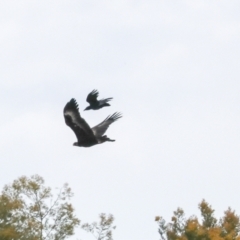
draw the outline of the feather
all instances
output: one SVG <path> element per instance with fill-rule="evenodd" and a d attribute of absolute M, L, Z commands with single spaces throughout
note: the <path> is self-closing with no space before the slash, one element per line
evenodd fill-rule
<path fill-rule="evenodd" d="M 92 128 L 92 130 L 94 134 L 94 135 L 98 137 L 103 135 L 106 131 L 110 125 L 111 124 L 116 121 L 120 118 L 122 117 L 121 113 L 116 112 L 110 116 L 107 117 L 104 121 Z"/>

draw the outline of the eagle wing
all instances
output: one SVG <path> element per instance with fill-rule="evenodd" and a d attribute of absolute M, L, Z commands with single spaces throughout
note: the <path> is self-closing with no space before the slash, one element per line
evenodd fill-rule
<path fill-rule="evenodd" d="M 98 91 L 94 89 L 93 91 L 88 94 L 86 101 L 91 105 L 92 104 L 96 104 L 98 102 L 97 98 L 99 94 L 99 92 Z"/>
<path fill-rule="evenodd" d="M 111 124 L 117 120 L 122 117 L 121 113 L 115 112 L 115 113 L 107 117 L 104 121 L 92 128 L 92 130 L 95 136 L 98 137 L 102 136 L 105 133 L 109 126 Z"/>
<path fill-rule="evenodd" d="M 86 121 L 80 116 L 78 105 L 75 99 L 73 98 L 65 106 L 63 111 L 66 125 L 68 125 L 74 132 L 79 142 L 83 141 L 84 140 L 94 140 L 95 138 L 93 132 Z"/>

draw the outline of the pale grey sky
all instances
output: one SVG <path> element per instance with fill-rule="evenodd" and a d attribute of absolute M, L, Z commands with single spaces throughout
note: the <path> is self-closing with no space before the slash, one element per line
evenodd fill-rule
<path fill-rule="evenodd" d="M 141 1 L 133 0 L 111 1 L 107 0 L 99 1 L 45 1 L 9 1 L 0 2 L 0 106 L 2 114 L 0 121 L 0 143 L 1 169 L 0 188 L 22 175 L 30 176 L 37 173 L 46 180 L 46 184 L 52 187 L 60 187 L 67 181 L 75 194 L 73 201 L 78 217 L 84 222 L 96 220 L 99 213 L 111 213 L 115 216 L 117 228 L 114 233 L 114 240 L 136 240 L 159 239 L 154 217 L 161 214 L 169 221 L 173 210 L 180 206 L 186 211 L 187 216 L 198 213 L 197 205 L 204 198 L 215 208 L 218 218 L 229 205 L 240 214 L 239 199 L 240 117 L 240 83 L 239 79 L 240 59 L 240 2 L 236 0 L 194 1 L 190 0 L 172 1 Z M 72 131 L 65 125 L 62 111 L 65 105 L 73 96 L 78 101 L 81 113 L 92 127 L 117 110 L 123 113 L 123 118 L 111 125 L 107 132 L 108 137 L 116 139 L 116 143 L 107 143 L 89 148 L 79 148 L 71 146 L 76 140 Z M 87 94 L 94 89 L 98 89 L 101 97 L 114 97 L 111 107 L 95 111 L 81 112 L 88 105 L 85 101 Z M 72 239 L 91 240 L 92 236 L 78 231 Z"/>

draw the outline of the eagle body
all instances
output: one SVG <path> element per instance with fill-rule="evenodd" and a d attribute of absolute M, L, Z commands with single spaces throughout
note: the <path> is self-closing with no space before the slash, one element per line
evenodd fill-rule
<path fill-rule="evenodd" d="M 90 127 L 86 121 L 81 116 L 79 112 L 79 108 L 77 103 L 75 99 L 73 97 L 65 106 L 63 112 L 66 125 L 68 126 L 72 129 L 76 136 L 78 141 L 73 144 L 74 146 L 85 147 L 89 147 L 109 141 L 111 142 L 116 141 L 109 138 L 105 135 L 104 134 L 108 128 L 110 124 L 111 124 L 123 116 L 121 114 L 117 112 L 107 117 L 104 121 L 92 128 L 90 128 Z"/>

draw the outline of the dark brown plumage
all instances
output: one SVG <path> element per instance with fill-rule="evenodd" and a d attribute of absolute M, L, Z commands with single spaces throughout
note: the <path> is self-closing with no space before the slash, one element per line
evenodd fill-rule
<path fill-rule="evenodd" d="M 90 147 L 94 145 L 102 143 L 106 141 L 112 142 L 116 140 L 109 139 L 106 135 L 102 135 L 105 133 L 109 126 L 111 124 L 123 116 L 119 113 L 115 113 L 110 116 L 107 117 L 104 121 L 92 128 L 90 128 L 88 124 L 80 115 L 78 105 L 75 99 L 73 98 L 65 106 L 63 111 L 66 125 L 70 127 L 72 129 L 76 136 L 78 141 L 73 144 L 75 146 Z"/>

